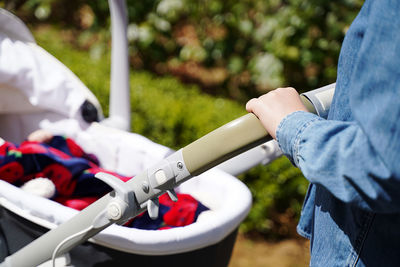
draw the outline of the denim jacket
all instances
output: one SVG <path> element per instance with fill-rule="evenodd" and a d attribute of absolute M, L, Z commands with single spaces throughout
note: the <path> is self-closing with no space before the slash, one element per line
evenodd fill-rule
<path fill-rule="evenodd" d="M 303 111 L 295 112 L 284 118 L 277 129 L 277 139 L 284 154 L 298 167 L 310 182 L 310 187 L 306 196 L 297 232 L 311 240 L 311 266 L 400 266 L 400 1 L 380 0 L 366 0 L 360 12 L 349 29 L 343 43 L 339 59 L 335 94 L 327 120 Z"/>

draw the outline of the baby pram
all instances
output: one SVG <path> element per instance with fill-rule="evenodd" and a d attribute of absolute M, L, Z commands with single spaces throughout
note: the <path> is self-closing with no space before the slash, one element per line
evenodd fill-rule
<path fill-rule="evenodd" d="M 5 42 L 9 47 L 40 54 L 40 60 L 32 60 L 34 68 L 25 67 L 15 73 L 23 75 L 11 76 L 5 84 L 5 103 L 0 120 L 4 124 L 1 135 L 6 139 L 18 142 L 30 132 L 38 127 L 74 137 L 86 150 L 105 157 L 101 161 L 111 165 L 105 167 L 120 172 L 146 169 L 154 162 L 162 159 L 171 152 L 168 148 L 154 143 L 141 136 L 115 129 L 103 124 L 101 109 L 97 101 L 79 80 L 57 61 L 35 45 L 32 37 L 21 21 L 2 10 L 3 27 L 2 32 L 10 41 Z M 211 208 L 210 212 L 196 223 L 182 228 L 156 232 L 135 230 L 113 225 L 90 240 L 74 249 L 64 257 L 66 264 L 71 254 L 73 265 L 91 266 L 126 265 L 131 262 L 135 264 L 164 265 L 224 266 L 228 264 L 236 234 L 236 229 L 249 210 L 251 203 L 251 196 L 247 188 L 234 177 L 218 169 L 213 169 L 205 173 L 203 169 L 209 169 L 210 165 L 203 166 L 193 158 L 215 157 L 202 152 L 201 155 L 190 155 L 193 170 L 203 174 L 179 186 L 179 190 L 194 195 Z M 69 219 L 75 212 L 48 200 L 31 196 L 8 184 L 1 184 L 2 225 L 2 258 L 11 254 L 40 235 L 45 231 Z M 254 116 L 247 116 L 252 120 L 248 128 L 255 129 L 256 136 L 246 137 L 250 145 L 233 147 L 227 142 L 228 148 L 219 153 L 219 163 L 232 156 L 231 150 L 238 154 L 264 141 L 265 131 L 256 120 Z M 51 90 L 37 90 L 35 76 L 36 66 L 41 69 L 49 64 L 51 68 L 44 68 L 45 77 L 50 77 Z M 269 149 L 270 160 L 281 155 L 275 145 Z M 234 128 L 243 122 L 237 121 L 230 124 L 229 128 Z M 22 265 L 29 266 L 30 257 L 25 257 Z M 117 145 L 118 149 L 107 147 L 110 142 Z M 29 55 L 21 56 L 22 63 L 28 59 Z M 134 158 L 138 158 L 137 164 L 132 164 Z M 161 175 L 154 180 L 166 178 Z M 229 169 L 232 165 L 219 168 Z M 201 146 L 201 142 L 191 146 Z M 253 158 L 251 165 L 258 160 Z M 28 78 L 28 83 L 21 82 Z"/>
<path fill-rule="evenodd" d="M 144 137 L 102 124 L 103 117 L 100 105 L 92 93 L 63 65 L 36 44 L 28 29 L 20 20 L 5 10 L 0 10 L 0 27 L 1 41 L 0 60 L 8 61 L 7 68 L 3 69 L 0 93 L 0 136 L 7 140 L 21 142 L 29 133 L 38 128 L 46 129 L 56 134 L 64 134 L 72 137 L 86 150 L 98 155 L 105 168 L 123 173 L 138 173 L 171 153 L 170 149 L 150 141 Z M 144 264 L 148 266 L 162 265 L 224 266 L 228 264 L 235 239 L 238 226 L 248 213 L 251 205 L 250 190 L 234 177 L 218 169 L 214 169 L 181 185 L 178 190 L 189 193 L 202 201 L 211 210 L 193 224 L 185 227 L 161 231 L 148 231 L 113 225 L 93 238 L 64 255 L 65 263 L 75 266 L 121 266 Z M 1 207 L 0 230 L 0 261 L 29 243 L 48 230 L 54 228 L 78 212 L 50 200 L 32 195 L 6 182 L 0 182 L 0 201 Z M 63 257 L 58 260 L 62 266 Z"/>

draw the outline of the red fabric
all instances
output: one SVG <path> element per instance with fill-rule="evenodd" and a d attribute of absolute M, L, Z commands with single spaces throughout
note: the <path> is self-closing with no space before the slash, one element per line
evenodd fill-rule
<path fill-rule="evenodd" d="M 187 225 L 191 223 L 195 220 L 196 211 L 198 207 L 198 201 L 191 196 L 187 194 L 180 194 L 177 202 L 172 202 L 173 203 L 169 211 L 165 213 L 163 218 L 165 223 L 168 225 L 178 227 Z M 161 199 L 160 198 L 160 202 L 164 202 L 165 197 Z M 171 204 L 171 200 L 167 200 L 168 204 Z"/>
<path fill-rule="evenodd" d="M 89 197 L 75 198 L 63 197 L 59 197 L 54 200 L 65 206 L 67 206 L 77 210 L 82 210 L 94 202 L 99 198 L 95 197 Z"/>

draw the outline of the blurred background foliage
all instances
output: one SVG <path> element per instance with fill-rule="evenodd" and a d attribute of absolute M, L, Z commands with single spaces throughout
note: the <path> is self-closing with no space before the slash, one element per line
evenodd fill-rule
<path fill-rule="evenodd" d="M 213 95 L 228 97 L 243 102 L 250 98 L 280 86 L 292 86 L 301 91 L 309 90 L 335 81 L 337 60 L 344 35 L 361 6 L 363 1 L 359 0 L 241 0 L 147 0 L 139 1 L 127 0 L 129 21 L 128 35 L 130 42 L 130 61 L 133 68 L 150 70 L 160 75 L 170 74 L 178 77 L 183 81 L 199 84 L 204 91 Z M 52 22 L 81 29 L 75 44 L 81 48 L 91 49 L 94 57 L 106 48 L 106 43 L 91 46 L 94 40 L 109 40 L 109 13 L 107 0 L 86 1 L 82 0 L 5 0 L 5 6 L 31 22 Z"/>
<path fill-rule="evenodd" d="M 154 141 L 175 149 L 182 147 L 222 125 L 244 114 L 244 104 L 248 99 L 280 86 L 293 86 L 301 92 L 335 82 L 338 57 L 343 36 L 362 5 L 361 0 L 339 0 L 335 1 L 315 0 L 241 0 L 149 0 L 137 1 L 127 0 L 129 20 L 128 37 L 130 42 L 132 124 L 132 130 L 149 138 Z M 110 59 L 110 20 L 107 0 L 86 1 L 80 0 L 7 0 L 0 5 L 12 11 L 30 26 L 39 44 L 69 67 L 97 96 L 106 114 L 108 110 Z M 243 232 L 272 238 L 293 237 L 308 183 L 299 170 L 293 167 L 287 159 L 283 157 L 266 166 L 257 166 L 239 177 L 251 190 L 253 197 L 253 206 L 249 215 L 241 226 Z"/>

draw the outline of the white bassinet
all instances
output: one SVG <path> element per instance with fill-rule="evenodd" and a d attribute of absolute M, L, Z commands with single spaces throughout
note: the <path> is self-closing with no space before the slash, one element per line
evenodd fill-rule
<path fill-rule="evenodd" d="M 155 143 L 140 135 L 123 131 L 104 125 L 101 108 L 96 98 L 76 76 L 60 62 L 37 45 L 26 26 L 17 18 L 5 10 L 0 10 L 0 138 L 19 143 L 30 133 L 39 128 L 46 129 L 56 134 L 63 134 L 71 137 L 88 152 L 96 154 L 104 168 L 124 174 L 130 175 L 139 173 L 172 152 L 169 148 Z M 166 266 L 228 266 L 238 227 L 248 213 L 251 206 L 252 197 L 247 187 L 232 175 L 215 168 L 184 183 L 178 188 L 178 192 L 191 194 L 211 210 L 200 214 L 198 221 L 188 226 L 160 231 L 142 230 L 113 225 L 83 244 L 70 251 L 66 258 L 70 257 L 72 266 L 118 266 L 139 265 L 154 266 L 162 264 Z M 13 253 L 47 231 L 72 217 L 77 211 L 47 199 L 33 195 L 0 180 L 0 263 L 7 256 Z"/>

